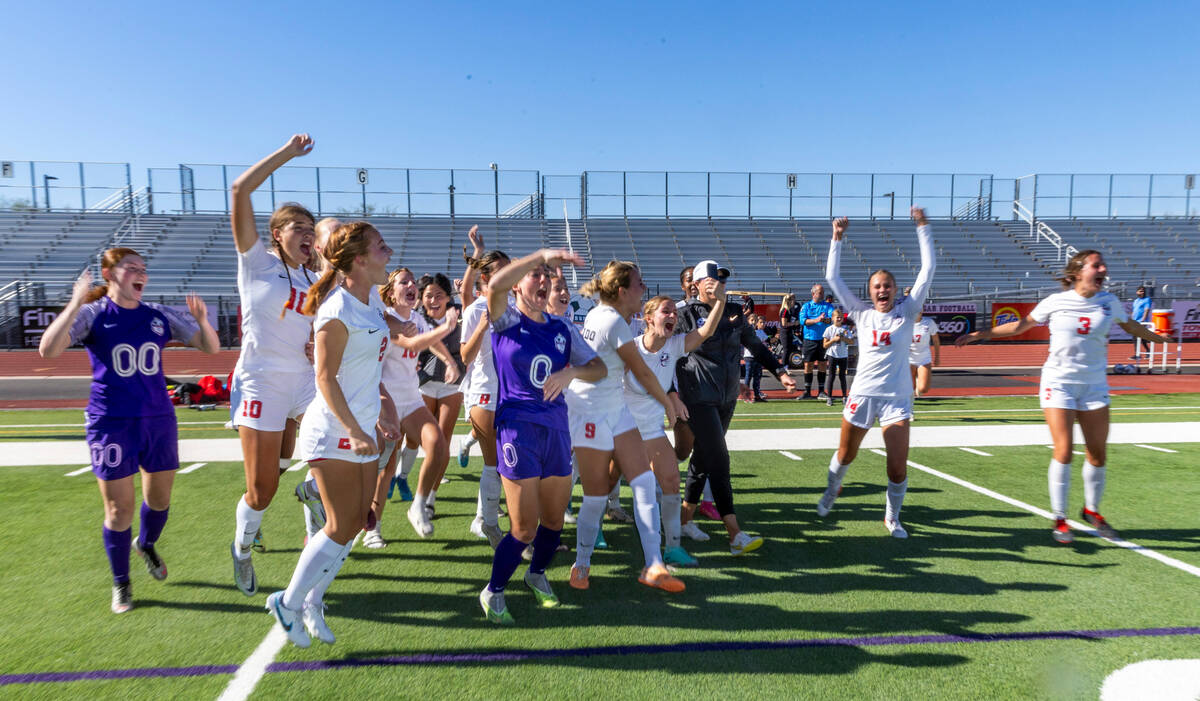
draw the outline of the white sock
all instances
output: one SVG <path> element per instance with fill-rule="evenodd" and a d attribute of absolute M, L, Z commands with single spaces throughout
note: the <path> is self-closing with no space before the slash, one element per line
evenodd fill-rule
<path fill-rule="evenodd" d="M 411 471 L 417 457 L 418 449 L 405 446 L 401 448 L 400 457 L 398 473 L 402 479 L 406 480 Z"/>
<path fill-rule="evenodd" d="M 898 521 L 901 509 L 906 492 L 908 479 L 898 483 L 888 481 L 887 492 L 887 505 L 885 517 L 886 521 Z"/>
<path fill-rule="evenodd" d="M 680 546 L 681 512 L 682 496 L 678 493 L 674 494 L 663 494 L 660 503 L 660 509 L 665 547 L 670 548 Z"/>
<path fill-rule="evenodd" d="M 347 559 L 356 539 L 352 540 L 344 546 L 324 572 L 321 577 L 305 597 L 304 603 L 305 607 L 320 606 L 323 602 L 323 598 L 327 590 Z"/>
<path fill-rule="evenodd" d="M 579 509 L 576 526 L 576 565 L 582 567 L 590 567 L 590 560 L 600 528 L 600 522 L 603 517 L 607 500 L 606 496 L 592 496 L 584 495 Z"/>
<path fill-rule="evenodd" d="M 265 511 L 255 510 L 248 505 L 243 497 L 239 498 L 236 509 L 235 541 L 238 545 L 237 556 L 241 559 L 246 559 L 250 557 L 253 540 L 261 524 Z"/>
<path fill-rule="evenodd" d="M 704 486 L 702 494 L 702 500 L 704 501 L 713 502 L 714 500 L 709 482 L 706 479 Z"/>
<path fill-rule="evenodd" d="M 841 486 L 849 464 L 842 465 L 838 460 L 836 450 L 830 460 L 827 478 L 827 493 L 835 494 Z"/>
<path fill-rule="evenodd" d="M 607 500 L 607 508 L 614 509 L 620 508 L 619 496 L 621 480 L 619 478 L 617 482 L 609 493 Z"/>
<path fill-rule="evenodd" d="M 659 525 L 660 517 L 658 505 L 654 495 L 654 489 L 657 483 L 653 471 L 646 471 L 628 482 L 633 493 L 634 509 L 634 516 L 644 555 L 646 567 L 663 566 Z"/>
<path fill-rule="evenodd" d="M 472 431 L 463 440 L 462 446 L 463 445 L 467 451 L 478 442 L 478 440 Z"/>
<path fill-rule="evenodd" d="M 481 516 L 484 523 L 490 526 L 498 525 L 499 504 L 502 490 L 502 482 L 496 466 L 485 465 L 482 470 L 479 490 L 482 507 Z"/>
<path fill-rule="evenodd" d="M 282 473 L 291 467 L 291 463 L 290 459 L 284 458 L 279 458 L 279 468 Z"/>
<path fill-rule="evenodd" d="M 417 509 L 424 511 L 426 504 L 426 496 L 422 495 L 419 492 L 413 491 L 413 504 L 409 509 Z"/>
<path fill-rule="evenodd" d="M 1102 497 L 1106 481 L 1106 466 L 1094 466 L 1085 460 L 1082 469 L 1085 497 L 1085 507 L 1089 510 L 1095 512 L 1099 511 L 1098 507 Z"/>
<path fill-rule="evenodd" d="M 1070 464 L 1058 462 L 1052 459 L 1049 464 L 1048 473 L 1048 481 L 1051 510 L 1056 518 L 1065 518 L 1070 481 Z"/>
<path fill-rule="evenodd" d="M 344 546 L 334 541 L 322 530 L 310 539 L 302 551 L 292 577 L 282 599 L 283 606 L 292 610 L 300 610 L 308 593 L 319 580 L 338 555 Z"/>
<path fill-rule="evenodd" d="M 431 507 L 435 507 L 436 495 L 436 489 L 431 490 L 425 501 L 426 506 Z"/>

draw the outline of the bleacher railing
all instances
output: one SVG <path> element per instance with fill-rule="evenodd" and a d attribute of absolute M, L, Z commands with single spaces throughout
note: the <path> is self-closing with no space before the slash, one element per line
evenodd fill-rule
<path fill-rule="evenodd" d="M 49 161 L 0 161 L 0 210 L 29 211 L 109 211 L 114 198 L 125 198 L 126 209 L 132 207 L 133 186 L 130 165 L 125 163 Z"/>

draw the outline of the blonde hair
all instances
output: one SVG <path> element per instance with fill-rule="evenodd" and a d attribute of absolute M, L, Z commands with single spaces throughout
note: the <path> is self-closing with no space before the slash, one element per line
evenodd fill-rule
<path fill-rule="evenodd" d="M 355 258 L 367 254 L 367 233 L 376 229 L 369 222 L 363 221 L 355 221 L 341 226 L 331 234 L 322 253 L 330 265 L 309 289 L 307 298 L 300 312 L 306 315 L 314 315 L 322 302 L 336 284 L 338 273 L 350 274 Z"/>
<path fill-rule="evenodd" d="M 629 287 L 632 280 L 632 273 L 638 270 L 636 263 L 625 261 L 611 260 L 601 271 L 601 272 L 580 288 L 579 293 L 585 296 L 591 296 L 598 295 L 601 301 L 611 305 L 617 301 L 620 289 Z"/>
<path fill-rule="evenodd" d="M 1058 278 L 1064 289 L 1068 289 L 1073 286 L 1077 279 L 1079 274 L 1087 260 L 1092 255 L 1102 255 L 1100 251 L 1088 249 L 1087 250 L 1079 251 L 1068 260 Z"/>
<path fill-rule="evenodd" d="M 133 249 L 124 247 L 118 247 L 105 250 L 101 257 L 100 267 L 102 272 L 110 269 L 116 266 L 126 257 L 131 255 L 140 257 L 139 253 Z M 97 300 L 106 295 L 108 291 L 108 286 L 106 282 L 105 284 L 94 286 L 83 299 L 83 303 L 89 303 Z"/>
<path fill-rule="evenodd" d="M 643 317 L 647 319 L 659 309 L 663 304 L 673 304 L 674 300 L 670 296 L 664 295 L 657 295 L 648 300 L 643 306 Z"/>
<path fill-rule="evenodd" d="M 394 306 L 395 302 L 393 295 L 393 289 L 395 282 L 403 273 L 407 273 L 411 276 L 415 277 L 411 270 L 405 267 L 399 267 L 391 272 L 386 283 L 378 287 L 381 299 L 389 307 Z"/>
<path fill-rule="evenodd" d="M 780 305 L 780 314 L 781 318 L 788 311 L 795 302 L 795 295 L 792 293 L 788 293 L 783 296 Z"/>

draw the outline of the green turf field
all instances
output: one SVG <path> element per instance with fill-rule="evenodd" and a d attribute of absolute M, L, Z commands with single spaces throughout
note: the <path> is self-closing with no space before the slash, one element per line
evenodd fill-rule
<path fill-rule="evenodd" d="M 397 500 L 383 518 L 386 550 L 356 549 L 326 598 L 337 645 L 283 649 L 255 689 L 253 698 L 423 697 L 428 698 L 676 698 L 700 696 L 783 698 L 1095 698 L 1106 674 L 1145 659 L 1200 658 L 1200 579 L 1194 574 L 1081 533 L 1070 547 L 1051 542 L 1049 520 L 914 468 L 903 514 L 910 539 L 892 540 L 882 525 L 885 480 L 882 457 L 864 450 L 847 475 L 843 494 L 827 520 L 815 515 L 830 451 L 792 450 L 798 461 L 772 451 L 734 453 L 733 470 L 739 517 L 746 529 L 768 538 L 764 548 L 741 559 L 730 556 L 713 521 L 701 521 L 712 542 L 683 541 L 703 566 L 682 572 L 689 590 L 673 596 L 636 584 L 641 557 L 633 527 L 605 524 L 610 548 L 594 557 L 591 590 L 579 593 L 565 585 L 571 554 L 560 554 L 548 574 L 564 606 L 538 610 L 517 575 L 508 592 L 517 627 L 498 630 L 484 621 L 476 599 L 490 572 L 490 549 L 466 531 L 474 509 L 477 460 L 465 471 L 452 462 L 439 496 L 435 535 L 424 542 L 414 535 Z M 232 586 L 228 549 L 234 504 L 244 488 L 240 463 L 213 463 L 177 479 L 170 520 L 159 548 L 171 571 L 167 582 L 155 582 L 134 559 L 134 611 L 118 617 L 108 612 L 110 581 L 100 538 L 100 503 L 91 476 L 65 477 L 62 467 L 0 467 L 0 511 L 7 519 L 5 587 L 0 588 L 0 675 L 144 669 L 188 676 L 0 684 L 4 698 L 216 698 L 271 629 L 272 619 L 262 610 L 265 594 L 286 586 L 302 544 L 302 513 L 291 492 L 302 473 L 287 473 L 263 524 L 268 552 L 255 557 L 261 592 L 247 599 Z M 1200 567 L 1199 443 L 1170 443 L 1171 454 L 1130 445 L 1110 445 L 1104 512 L 1125 539 L 1193 567 Z M 1045 446 L 987 448 L 990 458 L 951 447 L 913 449 L 909 460 L 1039 508 L 1047 508 Z M 941 423 L 993 427 L 1041 420 L 1033 399 L 955 399 L 919 403 L 918 425 Z M 1115 397 L 1114 421 L 1195 421 L 1200 412 L 1197 395 Z M 816 402 L 774 402 L 738 408 L 745 428 L 833 426 Z M 79 430 L 61 426 L 44 435 L 11 426 L 79 422 L 79 411 L 0 412 L 0 431 L 10 440 L 74 438 Z M 1083 498 L 1076 458 L 1070 505 L 1076 514 Z M 215 414 L 183 411 L 179 421 L 209 420 Z M 233 436 L 219 427 L 180 437 Z"/>

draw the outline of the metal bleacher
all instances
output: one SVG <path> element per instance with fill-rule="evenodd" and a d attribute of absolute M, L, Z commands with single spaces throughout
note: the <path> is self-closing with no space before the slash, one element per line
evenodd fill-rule
<path fill-rule="evenodd" d="M 115 230 L 125 218 L 122 214 L 67 212 L 0 211 L 0 285 L 18 282 L 38 288 L 45 296 L 56 298 L 69 290 L 87 263 L 94 259 L 95 254 L 107 246 Z"/>

